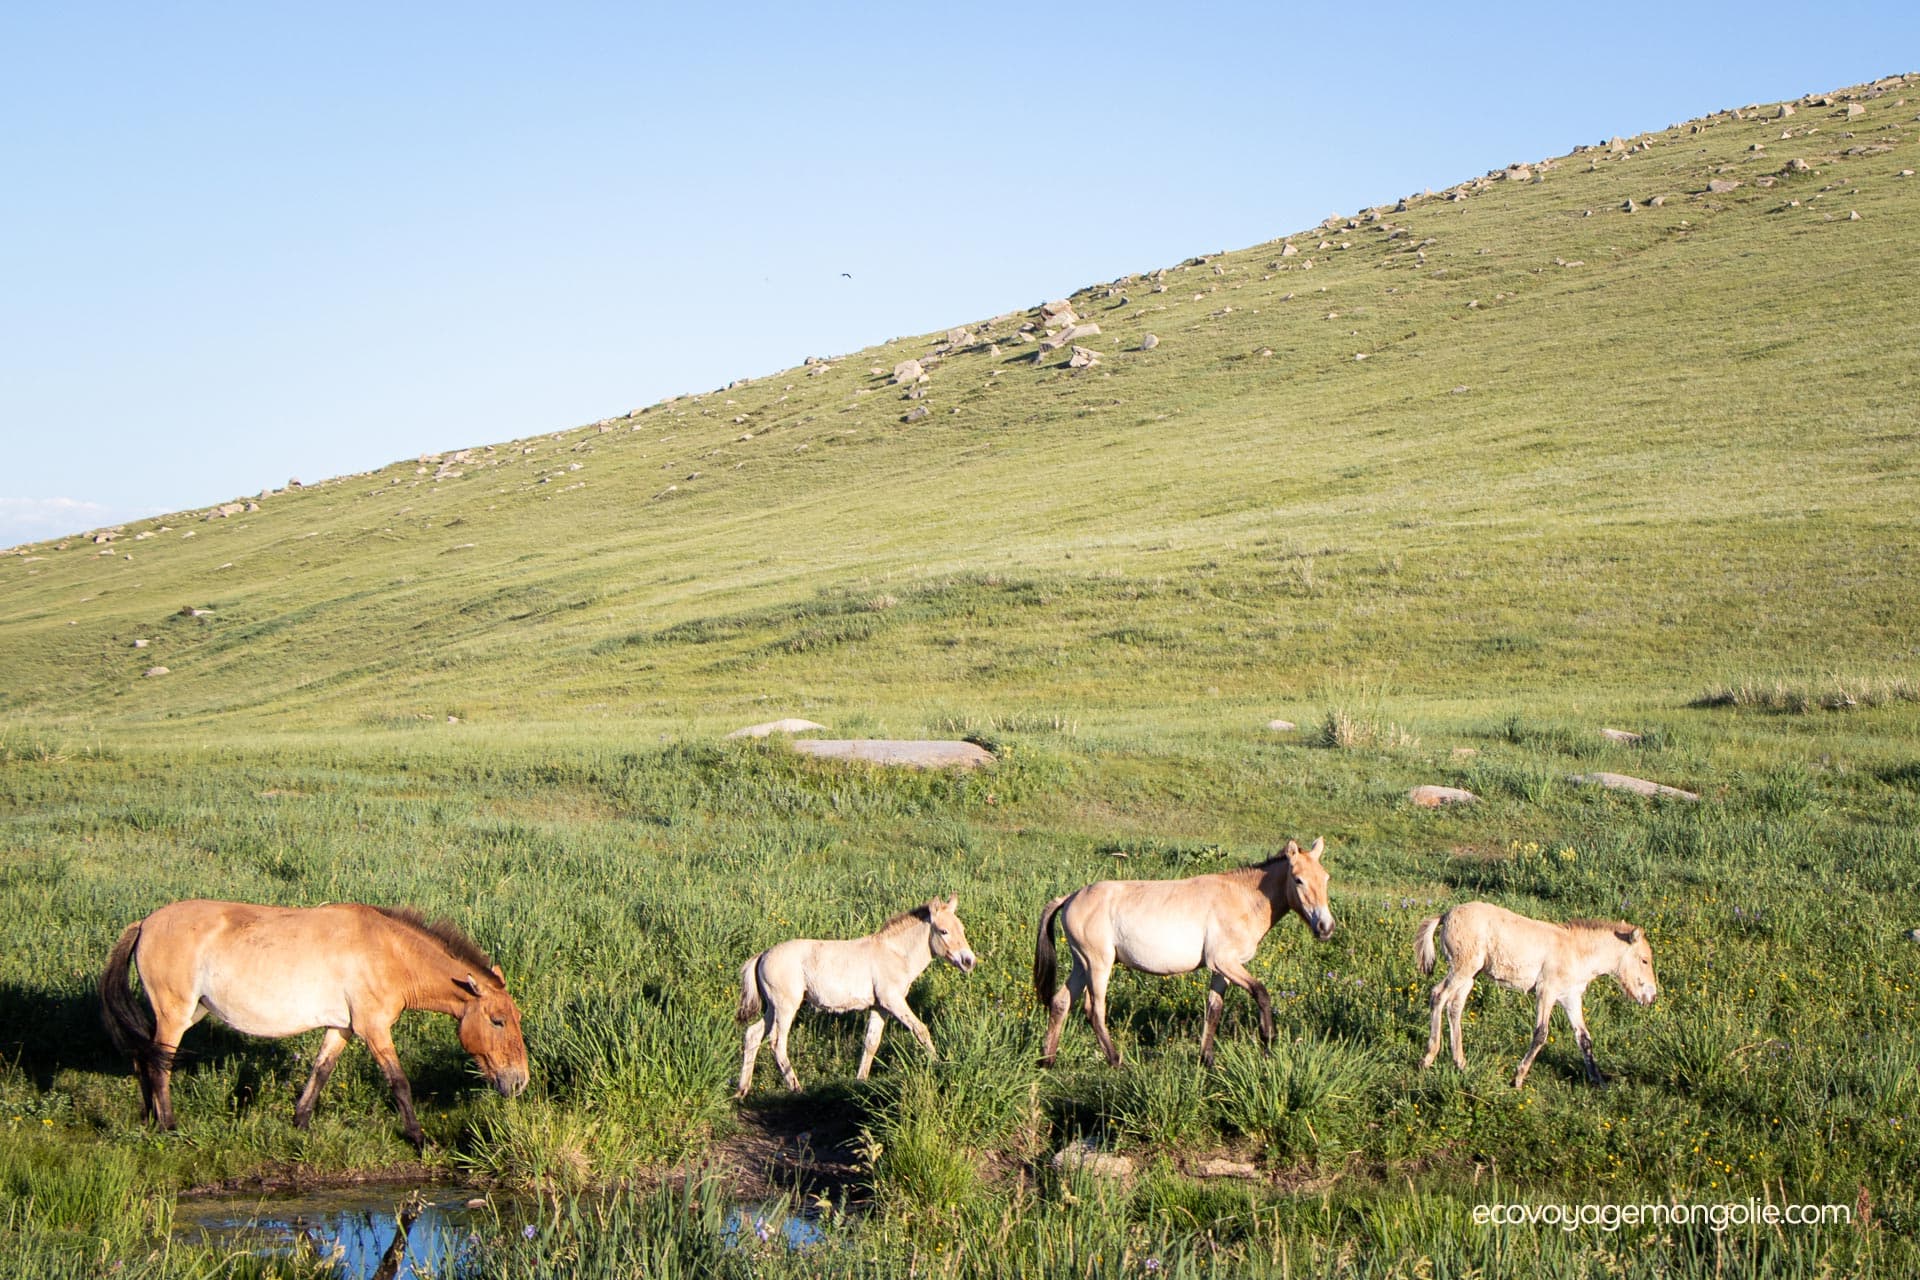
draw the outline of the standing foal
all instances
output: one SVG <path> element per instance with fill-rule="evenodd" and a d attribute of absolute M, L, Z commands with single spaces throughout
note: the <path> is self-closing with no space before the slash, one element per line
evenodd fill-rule
<path fill-rule="evenodd" d="M 1631 999 L 1650 1006 L 1658 994 L 1650 948 L 1642 929 L 1622 921 L 1574 920 L 1565 925 L 1535 920 L 1486 902 L 1471 902 L 1422 921 L 1416 940 L 1415 955 L 1422 974 L 1434 971 L 1436 934 L 1449 965 L 1446 977 L 1432 989 L 1430 1042 L 1420 1068 L 1430 1067 L 1440 1050 L 1443 1017 L 1451 1016 L 1451 1055 L 1461 1071 L 1467 1069 L 1461 1041 L 1464 1010 L 1477 976 L 1484 971 L 1499 985 L 1536 995 L 1537 1015 L 1533 1041 L 1519 1064 L 1513 1087 L 1520 1088 L 1547 1038 L 1553 1005 L 1560 1004 L 1583 1052 L 1587 1077 L 1594 1084 L 1602 1083 L 1581 1007 L 1585 989 L 1597 977 L 1611 974 Z"/>

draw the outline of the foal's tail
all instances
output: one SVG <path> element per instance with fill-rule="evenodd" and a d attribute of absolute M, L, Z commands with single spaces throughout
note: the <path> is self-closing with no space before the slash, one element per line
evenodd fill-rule
<path fill-rule="evenodd" d="M 1422 921 L 1416 936 L 1415 945 L 1415 956 L 1419 971 L 1423 974 L 1429 974 L 1433 971 L 1436 961 L 1434 937 L 1442 917 L 1434 916 Z"/>
<path fill-rule="evenodd" d="M 1042 1007 L 1051 1004 L 1057 985 L 1057 964 L 1055 947 L 1052 936 L 1054 920 L 1063 906 L 1073 894 L 1068 894 L 1050 901 L 1043 910 L 1039 923 L 1033 972 L 1035 992 Z"/>
<path fill-rule="evenodd" d="M 752 1021 L 761 1014 L 762 1002 L 757 969 L 764 952 L 749 958 L 741 968 L 741 999 L 735 1015 L 737 1022 L 743 1025 Z"/>
<path fill-rule="evenodd" d="M 99 983 L 103 1023 L 117 1050 L 133 1058 L 137 1067 L 144 1069 L 158 1059 L 154 1042 L 155 1027 L 150 1010 L 133 992 L 129 976 L 130 961 L 140 938 L 144 921 L 136 921 L 123 931 L 109 956 Z"/>

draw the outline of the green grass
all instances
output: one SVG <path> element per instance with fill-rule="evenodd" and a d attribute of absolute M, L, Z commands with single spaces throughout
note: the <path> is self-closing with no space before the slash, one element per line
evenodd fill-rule
<path fill-rule="evenodd" d="M 535 1083 L 514 1103 L 481 1091 L 446 1020 L 412 1014 L 398 1029 L 437 1175 L 539 1190 L 551 1229 L 489 1236 L 483 1273 L 674 1274 L 1142 1274 L 1489 1274 L 1904 1273 L 1915 1268 L 1918 924 L 1920 703 L 1915 702 L 1917 277 L 1914 111 L 1884 96 L 1851 124 L 1809 107 L 1781 125 L 1719 117 L 1632 154 L 1565 157 L 1539 186 L 1499 183 L 1355 226 L 1234 253 L 1074 302 L 1102 325 L 1103 364 L 1080 375 L 1019 360 L 1017 344 L 950 356 L 933 371 L 931 419 L 909 427 L 881 369 L 930 347 L 918 337 L 614 421 L 498 447 L 437 482 L 415 462 L 265 498 L 257 514 L 130 525 L 108 554 L 81 538 L 23 548 L 0 576 L 0 1241 L 21 1274 L 217 1274 L 260 1267 L 161 1244 L 179 1190 L 284 1173 L 337 1178 L 413 1166 L 377 1070 L 351 1050 L 304 1134 L 289 1119 L 315 1035 L 271 1044 L 198 1027 L 176 1085 L 177 1136 L 140 1129 L 136 1085 L 99 1030 L 92 983 L 120 927 L 175 897 L 406 903 L 456 919 L 500 959 L 523 1008 Z M 803 1015 L 793 1045 L 809 1108 L 857 1133 L 867 1211 L 832 1250 L 789 1258 L 727 1247 L 726 1192 L 682 1178 L 780 1112 L 770 1067 L 735 1109 L 737 965 L 785 936 L 853 936 L 933 893 L 958 892 L 980 970 L 932 969 L 914 995 L 943 1060 L 891 1029 L 871 1082 L 853 1083 L 862 1020 Z M 1274 992 L 1281 1043 L 1259 1055 L 1250 1001 L 1230 996 L 1216 1068 L 1199 1067 L 1200 980 L 1118 977 L 1109 1012 L 1128 1065 L 1109 1072 L 1078 1018 L 1048 1073 L 1026 972 L 1039 904 L 1090 879 L 1196 875 L 1324 834 L 1339 930 L 1327 945 L 1283 922 L 1254 964 Z M 1418 1070 L 1428 1006 L 1410 944 L 1422 916 L 1475 897 L 1545 917 L 1626 915 L 1651 936 L 1664 994 L 1644 1010 L 1596 984 L 1587 1008 L 1608 1088 L 1591 1090 L 1560 1027 L 1520 1093 L 1506 1086 L 1532 1025 L 1526 998 L 1482 987 L 1470 1008 L 1467 1072 Z M 1485 1232 L 1468 1219 L 1494 1196 L 1527 1200 L 1775 1199 L 1860 1206 L 1858 1228 L 1769 1234 Z M 851 735 L 974 736 L 1003 758 L 978 776 L 895 774 L 810 761 L 721 731 L 799 714 Z M 1124 1186 L 1053 1170 L 1052 1153 L 1087 1138 L 1136 1161 Z M 1567 782 L 1603 769 L 1698 791 L 1699 806 L 1644 801 Z M 1418 782 L 1467 786 L 1481 804 L 1427 813 L 1403 801 Z M 1213 1157 L 1254 1163 L 1255 1182 L 1193 1177 Z M 1722 165 L 1746 183 L 1729 197 L 1694 196 Z M 1819 172 L 1757 185 L 1795 153 Z"/>

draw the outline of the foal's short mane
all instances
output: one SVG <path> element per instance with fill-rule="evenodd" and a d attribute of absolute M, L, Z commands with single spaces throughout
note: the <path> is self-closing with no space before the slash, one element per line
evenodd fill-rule
<path fill-rule="evenodd" d="M 474 966 L 478 972 L 491 971 L 495 962 L 455 925 L 447 920 L 428 920 L 417 910 L 404 907 L 376 907 L 375 910 L 388 918 L 416 929 L 441 943 L 449 955 Z"/>
<path fill-rule="evenodd" d="M 1566 928 L 1580 930 L 1619 933 L 1631 933 L 1636 927 L 1626 921 L 1586 918 L 1577 918 L 1566 921 Z"/>
<path fill-rule="evenodd" d="M 889 920 L 876 932 L 878 936 L 890 936 L 903 930 L 915 923 L 925 923 L 930 921 L 931 913 L 927 904 L 922 904 L 897 915 Z"/>

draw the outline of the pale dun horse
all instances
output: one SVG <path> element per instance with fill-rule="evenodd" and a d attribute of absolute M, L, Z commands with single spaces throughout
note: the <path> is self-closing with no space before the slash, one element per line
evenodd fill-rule
<path fill-rule="evenodd" d="M 1291 909 L 1322 942 L 1333 934 L 1334 920 L 1327 898 L 1328 875 L 1321 861 L 1325 841 L 1318 839 L 1305 852 L 1291 839 L 1280 855 L 1253 866 L 1176 881 L 1101 881 L 1049 902 L 1040 917 L 1034 967 L 1035 995 L 1051 1012 L 1040 1065 L 1053 1063 L 1064 1023 L 1073 1005 L 1085 997 L 1089 1021 L 1110 1065 L 1118 1066 L 1123 1059 L 1106 1026 L 1106 992 L 1115 963 L 1156 976 L 1185 973 L 1204 966 L 1211 972 L 1200 1048 L 1203 1065 L 1212 1066 L 1214 1041 L 1229 983 L 1247 990 L 1258 1006 L 1262 1044 L 1270 1053 L 1274 1032 L 1270 994 L 1247 968 L 1267 932 Z M 1066 986 L 1056 991 L 1057 963 L 1052 934 L 1055 917 L 1062 919 L 1072 962 Z"/>
<path fill-rule="evenodd" d="M 309 1078 L 296 1101 L 294 1124 L 307 1129 L 315 1104 L 341 1053 L 356 1035 L 364 1041 L 389 1083 L 407 1137 L 418 1150 L 426 1143 L 390 1030 L 405 1009 L 426 1009 L 456 1018 L 459 1040 L 495 1090 L 512 1098 L 528 1083 L 528 1063 L 518 1012 L 499 968 L 454 925 L 427 921 L 413 911 L 347 904 L 297 908 L 190 899 L 165 906 L 127 927 L 111 951 L 100 982 L 104 1022 L 115 1046 L 133 1058 L 142 1089 L 144 1113 L 168 1131 L 175 1125 L 170 1095 L 170 1074 L 184 1033 L 209 1013 L 243 1034 L 277 1039 L 325 1027 Z M 139 973 L 145 1001 L 135 995 L 129 977 L 130 960 Z"/>
<path fill-rule="evenodd" d="M 868 1024 L 856 1078 L 867 1079 L 883 1033 L 885 1015 L 896 1019 L 913 1034 L 932 1059 L 938 1057 L 929 1031 L 907 1004 L 908 990 L 935 958 L 945 959 L 967 974 L 975 968 L 976 959 L 957 913 L 957 898 L 935 899 L 894 917 L 872 934 L 853 940 L 790 939 L 754 956 L 741 967 L 741 998 L 735 1018 L 745 1026 L 743 1060 L 735 1098 L 743 1098 L 749 1090 L 761 1040 L 770 1037 L 774 1059 L 789 1090 L 801 1090 L 786 1049 L 791 1025 L 803 1001 L 831 1013 L 868 1010 Z"/>
<path fill-rule="evenodd" d="M 1626 994 L 1641 1005 L 1652 1005 L 1658 992 L 1649 943 L 1641 928 L 1621 921 L 1574 920 L 1564 925 L 1535 920 L 1486 902 L 1471 902 L 1421 922 L 1414 951 L 1422 974 L 1434 971 L 1437 945 L 1449 962 L 1446 977 L 1432 988 L 1430 1040 L 1420 1069 L 1430 1067 L 1440 1050 L 1443 1018 L 1451 1018 L 1451 1053 L 1457 1067 L 1466 1070 L 1461 1034 L 1465 1008 L 1477 976 L 1484 972 L 1501 986 L 1535 995 L 1537 1006 L 1534 1036 L 1514 1075 L 1514 1088 L 1523 1086 L 1533 1062 L 1548 1039 L 1552 1010 L 1557 1003 L 1564 1011 L 1582 1053 L 1589 1082 L 1602 1083 L 1582 1009 L 1584 991 L 1595 978 L 1611 974 Z"/>

